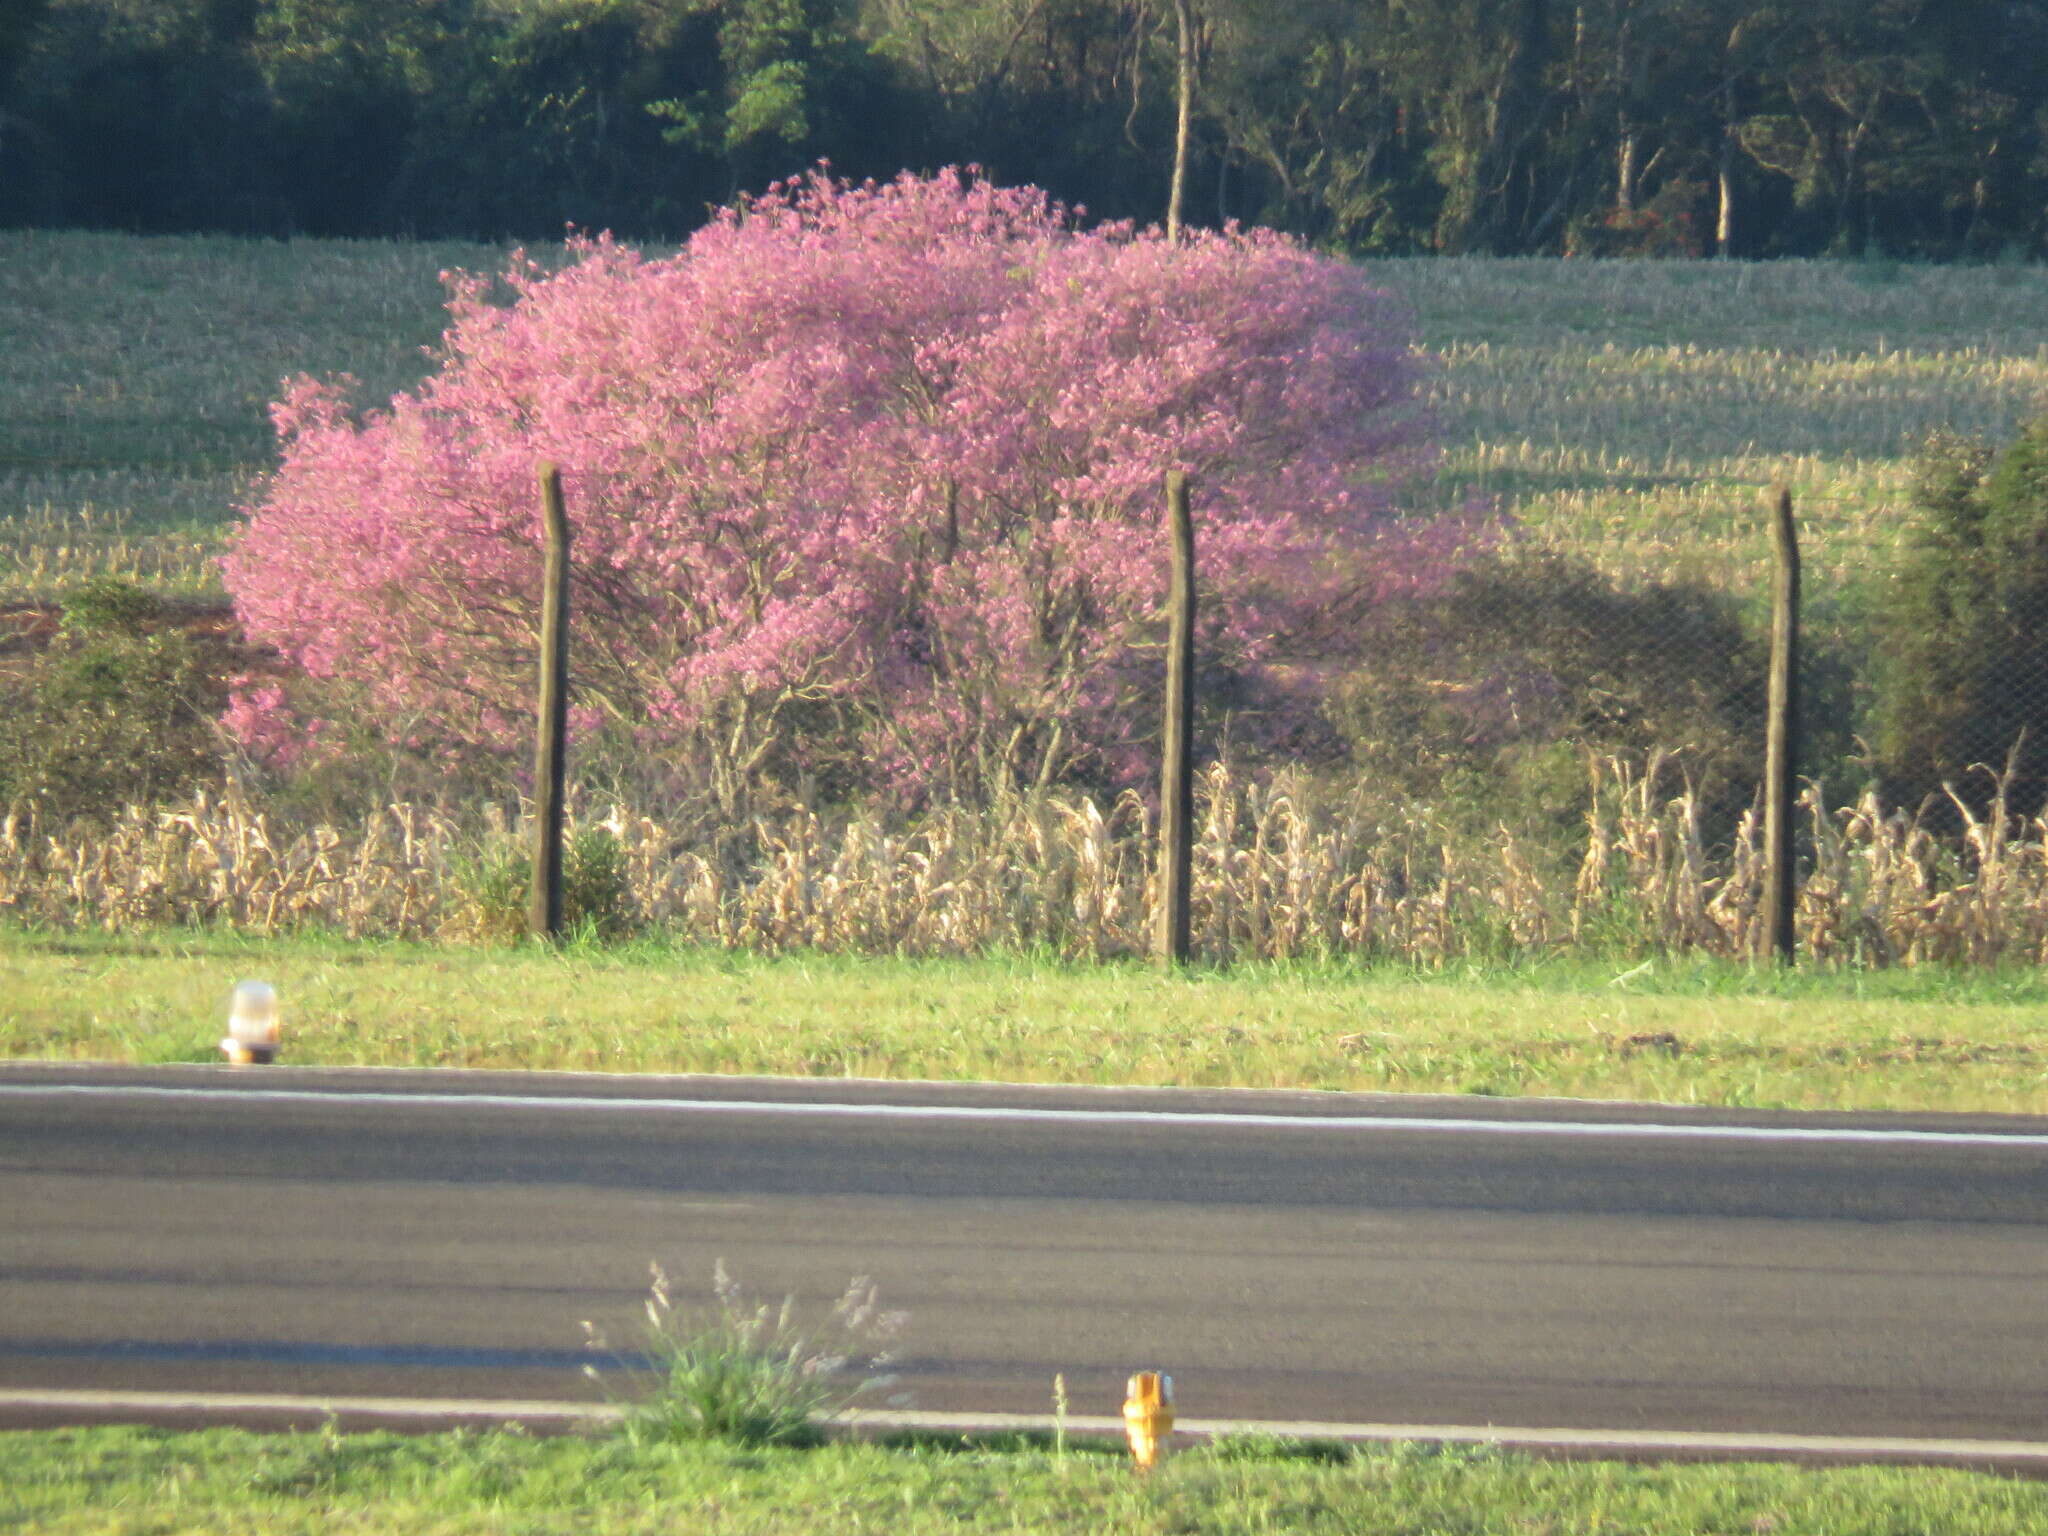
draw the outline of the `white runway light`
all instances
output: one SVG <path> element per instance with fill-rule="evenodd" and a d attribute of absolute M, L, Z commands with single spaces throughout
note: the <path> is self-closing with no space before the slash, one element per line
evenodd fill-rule
<path fill-rule="evenodd" d="M 243 981 L 236 986 L 232 995 L 227 1037 L 221 1041 L 221 1048 L 228 1061 L 236 1065 L 267 1064 L 275 1060 L 279 1039 L 279 1019 L 275 988 L 261 981 Z"/>

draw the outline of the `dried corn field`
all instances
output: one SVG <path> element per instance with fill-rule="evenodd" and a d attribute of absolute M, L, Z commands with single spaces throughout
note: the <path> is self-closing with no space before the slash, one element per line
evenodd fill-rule
<path fill-rule="evenodd" d="M 1354 957 L 1436 965 L 1462 958 L 1531 955 L 1588 945 L 1609 953 L 1742 956 L 1755 947 L 1762 876 L 1755 817 L 1744 817 L 1728 849 L 1707 846 L 1699 805 L 1666 759 L 1603 763 L 1576 878 L 1557 878 L 1542 853 L 1505 832 L 1475 843 L 1418 816 L 1375 817 L 1362 804 L 1324 805 L 1301 781 L 1244 781 L 1220 764 L 1208 772 L 1198 793 L 1194 920 L 1198 952 L 1214 960 Z M 801 949 L 926 956 L 1031 948 L 1079 959 L 1144 952 L 1153 912 L 1152 825 L 1136 796 L 1110 804 L 1053 796 L 982 811 L 941 811 L 910 830 L 792 810 L 709 847 L 630 807 L 586 808 L 584 827 L 603 826 L 620 847 L 634 917 L 685 941 L 765 953 Z M 501 916 L 479 908 L 478 850 L 509 847 L 521 830 L 392 804 L 358 827 L 287 831 L 235 793 L 156 814 L 130 809 L 110 831 L 47 837 L 14 818 L 0 841 L 0 913 L 22 925 L 113 930 L 194 923 L 268 935 L 314 927 L 360 936 L 475 938 Z M 1960 844 L 1871 796 L 1831 813 L 1811 790 L 1802 804 L 1812 863 L 1799 900 L 1800 941 L 1815 960 L 1872 964 L 2048 961 L 2048 821 L 2019 822 L 1999 808 L 1969 821 Z"/>
<path fill-rule="evenodd" d="M 1440 362 L 1434 398 L 1448 444 L 1446 494 L 1489 496 L 1547 541 L 1619 574 L 1692 579 L 1743 590 L 1768 551 L 1758 498 L 1778 480 L 1793 488 L 1809 553 L 1818 561 L 1817 597 L 1867 571 L 1893 547 L 1909 500 L 1915 451 L 1935 429 L 2001 440 L 2048 402 L 2048 274 L 2030 266 L 1948 267 L 1805 261 L 1776 263 L 1399 260 L 1366 264 L 1417 307 L 1426 347 Z"/>
<path fill-rule="evenodd" d="M 2033 266 L 1927 267 L 1878 263 L 1430 259 L 1367 261 L 1373 274 L 1415 307 L 1424 348 L 1438 363 L 1432 401 L 1449 451 L 1440 495 L 1447 506 L 1485 495 L 1559 546 L 1588 554 L 1609 570 L 1742 584 L 1764 548 L 1755 499 L 1773 479 L 1790 481 L 1821 562 L 1845 573 L 1889 546 L 1906 500 L 1914 447 L 1937 427 L 2003 437 L 2048 394 L 2048 274 Z M 273 462 L 265 408 L 288 373 L 353 373 L 370 401 L 420 378 L 441 325 L 442 268 L 493 269 L 505 253 L 488 245 L 298 240 L 292 242 L 0 231 L 0 597 L 44 598 L 104 573 L 192 593 L 215 589 L 211 559 L 251 478 Z"/>
<path fill-rule="evenodd" d="M 71 591 L 96 578 L 111 578 L 175 596 L 214 595 L 220 586 L 214 562 L 220 540 L 204 530 L 142 528 L 128 511 L 97 512 L 92 505 L 61 511 L 46 499 L 0 525 L 0 593 L 41 595 Z"/>

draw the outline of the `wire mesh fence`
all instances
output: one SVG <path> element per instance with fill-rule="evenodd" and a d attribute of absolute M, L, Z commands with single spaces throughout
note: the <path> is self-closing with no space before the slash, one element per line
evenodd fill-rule
<path fill-rule="evenodd" d="M 1499 541 L 1437 584 L 1379 603 L 1346 664 L 1327 673 L 1329 738 L 1293 760 L 1232 749 L 1226 700 L 1209 700 L 1195 799 L 1190 948 L 1207 960 L 1344 956 L 1430 963 L 1555 950 L 1753 955 L 1768 928 L 1763 803 L 1771 577 L 1764 506 L 1752 499 L 1743 554 L 1724 536 L 1715 578 L 1602 561 L 1538 536 Z M 1807 539 L 1795 818 L 1796 942 L 1813 959 L 1870 963 L 2048 961 L 2048 776 L 2035 743 L 2048 740 L 2048 559 L 2025 519 L 1993 503 L 1988 460 L 1929 494 L 1920 530 L 1883 561 L 1825 531 Z M 612 933 L 651 923 L 690 940 L 736 946 L 957 954 L 1015 947 L 1100 958 L 1148 951 L 1162 899 L 1152 788 L 1074 785 L 977 804 L 895 808 L 783 792 L 726 815 L 622 777 L 603 795 L 585 784 L 573 834 L 610 846 L 608 884 L 571 894 L 570 915 Z M 106 806 L 77 823 L 18 809 L 0 828 L 0 913 L 28 923 L 116 928 L 178 921 L 475 939 L 516 935 L 524 887 L 506 873 L 531 833 L 502 790 L 470 800 L 388 797 L 358 815 L 318 814 L 246 776 L 224 794 Z"/>

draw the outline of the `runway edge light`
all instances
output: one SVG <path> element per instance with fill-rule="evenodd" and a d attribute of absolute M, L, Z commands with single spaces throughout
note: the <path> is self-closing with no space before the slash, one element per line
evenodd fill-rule
<path fill-rule="evenodd" d="M 258 981 L 245 981 L 237 984 L 232 995 L 227 1036 L 219 1044 L 229 1062 L 236 1065 L 267 1064 L 275 1060 L 279 1041 L 279 1018 L 275 991 L 269 984 Z"/>
<path fill-rule="evenodd" d="M 1127 1436 L 1136 1467 L 1140 1472 L 1148 1472 L 1157 1466 L 1175 1424 L 1172 1377 L 1148 1370 L 1129 1377 L 1123 1412 Z"/>

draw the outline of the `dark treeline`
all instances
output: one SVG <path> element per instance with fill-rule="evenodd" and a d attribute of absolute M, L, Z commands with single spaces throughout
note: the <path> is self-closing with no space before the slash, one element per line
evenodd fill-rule
<path fill-rule="evenodd" d="M 0 0 L 0 222 L 273 235 L 552 236 L 568 223 L 655 239 L 683 234 L 712 206 L 822 159 L 856 176 L 974 161 L 1005 181 L 1035 181 L 1100 215 L 1160 218 L 1174 135 L 1176 8 L 1171 0 Z M 2048 0 L 1191 0 L 1198 82 L 1187 217 L 1268 222 L 1330 246 L 1365 251 L 2039 254 L 2048 210 Z"/>

